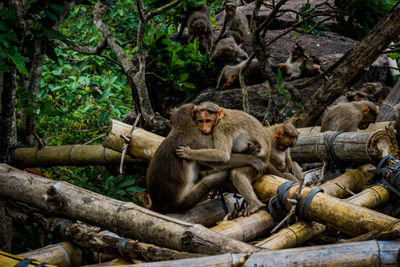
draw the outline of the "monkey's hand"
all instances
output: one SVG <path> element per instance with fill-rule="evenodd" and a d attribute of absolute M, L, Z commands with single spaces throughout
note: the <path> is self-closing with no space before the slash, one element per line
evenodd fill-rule
<path fill-rule="evenodd" d="M 283 172 L 283 177 L 281 178 L 285 178 L 285 179 L 297 182 L 299 182 L 299 181 L 295 176 L 290 173 L 285 172 L 284 174 Z"/>
<path fill-rule="evenodd" d="M 267 167 L 264 161 L 259 158 L 255 157 L 255 159 L 250 163 L 253 168 L 258 172 L 256 173 L 262 174 L 266 172 L 267 171 Z"/>
<path fill-rule="evenodd" d="M 254 155 L 258 155 L 261 151 L 261 145 L 258 143 L 249 143 L 247 149 L 243 152 L 241 153 L 245 154 Z"/>
<path fill-rule="evenodd" d="M 190 147 L 186 146 L 178 146 L 176 150 L 176 154 L 181 158 L 188 159 L 192 159 L 190 158 L 191 156 L 191 151 L 192 151 Z"/>

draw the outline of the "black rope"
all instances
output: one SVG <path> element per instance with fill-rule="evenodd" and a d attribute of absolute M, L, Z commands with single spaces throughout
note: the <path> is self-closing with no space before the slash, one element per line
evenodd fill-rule
<path fill-rule="evenodd" d="M 323 192 L 323 189 L 321 188 L 315 187 L 317 188 L 313 188 L 307 195 L 301 203 L 300 205 L 299 212 L 299 217 L 303 219 L 305 219 L 307 216 L 309 209 L 309 207 L 312 201 L 314 196 L 318 193 Z"/>
<path fill-rule="evenodd" d="M 390 154 L 389 154 L 382 158 L 381 160 L 377 166 L 378 167 L 374 170 L 369 170 L 370 173 L 374 173 L 376 174 L 378 178 L 382 178 L 382 174 L 387 172 L 389 169 L 390 168 L 386 166 L 389 161 L 397 158 Z M 385 166 L 387 167 L 382 167 Z"/>
<path fill-rule="evenodd" d="M 63 220 L 58 221 L 55 226 L 54 231 L 57 231 L 58 228 L 60 230 L 58 231 L 64 239 L 66 239 L 65 236 L 65 231 L 66 227 L 70 222 L 71 224 L 71 221 L 66 219 L 61 219 Z"/>
<path fill-rule="evenodd" d="M 130 239 L 126 238 L 124 238 L 119 242 L 118 249 L 118 250 L 120 254 L 123 258 L 129 262 L 131 262 L 131 260 L 124 252 L 125 247 L 127 243 Z"/>
<path fill-rule="evenodd" d="M 328 139 L 329 135 L 328 134 L 324 134 L 323 137 L 324 143 L 326 147 L 329 158 L 329 168 L 332 170 L 336 168 L 343 169 L 345 168 L 343 161 L 340 160 L 337 156 L 334 150 L 333 145 L 334 142 L 337 136 L 344 132 L 343 131 L 339 131 L 332 135 L 331 139 L 329 141 Z"/>
<path fill-rule="evenodd" d="M 297 182 L 289 181 L 282 183 L 278 188 L 275 195 L 269 200 L 266 210 L 275 220 L 275 221 L 279 221 L 283 219 L 286 215 L 286 210 L 285 208 L 287 196 L 289 192 L 290 189 L 294 186 L 298 184 Z"/>
<path fill-rule="evenodd" d="M 34 259 L 25 258 L 18 263 L 13 266 L 15 267 L 26 267 L 30 265 L 28 264 L 31 264 Z"/>
<path fill-rule="evenodd" d="M 396 157 L 392 155 L 388 154 L 388 155 L 383 158 L 382 158 L 377 167 L 375 170 L 371 170 L 368 172 L 375 173 L 380 180 L 377 184 L 382 186 L 390 192 L 391 196 L 393 196 L 397 198 L 400 198 L 400 192 L 398 189 L 400 186 L 400 162 L 396 162 L 389 166 L 387 166 L 390 161 L 396 159 Z M 391 171 L 391 173 L 389 177 L 385 178 L 382 174 L 389 172 L 387 171 Z"/>

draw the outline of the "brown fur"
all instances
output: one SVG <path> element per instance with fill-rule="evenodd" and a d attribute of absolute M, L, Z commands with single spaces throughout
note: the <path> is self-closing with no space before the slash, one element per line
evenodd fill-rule
<path fill-rule="evenodd" d="M 222 89 L 226 89 L 232 86 L 238 78 L 239 74 L 246 64 L 247 60 L 234 66 L 226 65 L 222 70 L 219 76 L 217 85 L 216 90 L 220 89 L 221 82 L 226 82 L 222 85 Z M 257 59 L 253 59 L 247 69 L 243 73 L 244 77 L 246 81 L 246 85 L 250 85 L 257 84 L 261 83 L 265 81 L 262 71 Z"/>
<path fill-rule="evenodd" d="M 365 122 L 367 120 L 372 123 L 374 123 L 378 114 L 377 108 L 374 103 L 368 101 L 362 100 L 364 101 L 359 101 L 344 103 L 340 103 L 336 105 L 329 107 L 324 114 L 321 121 L 321 132 L 330 131 L 328 130 L 337 131 L 353 132 L 360 128 L 360 124 Z M 362 112 L 363 108 L 368 108 L 369 110 L 368 114 L 364 115 Z"/>
<path fill-rule="evenodd" d="M 282 74 L 290 75 L 289 79 L 291 80 L 305 76 L 313 76 L 322 73 L 320 65 L 321 60 L 317 57 L 313 56 L 310 51 L 306 50 L 297 43 L 291 48 L 288 60 L 284 63 L 280 63 L 276 66 L 284 73 Z"/>
<path fill-rule="evenodd" d="M 257 156 L 264 160 L 268 173 L 274 174 L 282 177 L 286 177 L 283 173 L 278 171 L 270 162 L 271 148 L 271 138 L 268 132 L 257 119 L 242 111 L 236 110 L 224 109 L 224 116 L 217 123 L 214 127 L 212 133 L 214 149 L 201 149 L 193 150 L 189 148 L 179 148 L 182 157 L 189 159 L 201 161 L 226 162 L 229 158 L 231 151 L 239 151 L 247 146 L 245 144 L 254 142 L 260 144 L 261 148 Z M 244 214 L 248 215 L 257 211 L 260 207 L 264 206 L 257 197 L 250 183 L 260 176 L 253 167 L 243 167 L 241 168 L 235 168 L 230 171 L 230 178 L 237 191 L 246 199 L 248 206 Z M 218 112 L 222 109 L 217 105 L 210 102 L 204 102 L 195 107 L 196 112 L 201 112 L 205 110 L 209 112 Z"/>
<path fill-rule="evenodd" d="M 152 209 L 159 212 L 181 212 L 191 207 L 197 203 L 211 190 L 218 186 L 229 174 L 225 171 L 220 171 L 206 176 L 200 181 L 198 181 L 198 165 L 197 161 L 181 159 L 176 155 L 175 151 L 178 146 L 190 146 L 197 149 L 207 148 L 211 148 L 213 144 L 212 136 L 202 134 L 191 118 L 191 114 L 194 104 L 186 104 L 173 113 L 170 119 L 172 130 L 160 145 L 150 163 L 148 168 L 146 177 L 147 189 L 150 194 L 153 206 Z M 265 167 L 263 161 L 252 155 L 238 155 L 232 154 L 232 160 L 223 164 L 210 164 L 221 169 L 225 169 L 252 164 L 260 169 Z"/>
<path fill-rule="evenodd" d="M 277 170 L 283 173 L 287 179 L 295 181 L 301 181 L 303 178 L 302 170 L 297 163 L 292 161 L 290 154 L 290 147 L 292 147 L 296 144 L 299 134 L 299 133 L 295 127 L 291 122 L 286 122 L 266 128 L 271 138 L 272 148 L 270 160 L 271 164 L 275 166 Z"/>
<path fill-rule="evenodd" d="M 228 37 L 230 38 L 225 38 L 220 40 L 217 44 L 213 52 L 211 57 L 211 61 L 215 63 L 218 67 L 222 68 L 226 65 L 236 65 L 248 59 L 248 57 L 247 53 L 238 46 L 234 40 L 233 37 Z"/>
<path fill-rule="evenodd" d="M 240 12 L 235 6 L 231 4 L 226 4 L 225 8 L 225 12 L 224 23 L 218 38 L 218 40 L 228 37 L 233 37 L 236 43 L 241 44 L 244 42 L 249 31 L 248 21 L 245 15 Z M 234 14 L 230 16 L 226 13 L 227 8 L 233 10 Z"/>
<path fill-rule="evenodd" d="M 208 6 L 203 6 L 200 10 L 193 12 L 189 17 L 187 22 L 187 26 L 189 35 L 189 43 L 193 42 L 197 38 L 199 41 L 199 48 L 201 53 L 210 53 L 212 49 L 213 39 L 213 34 L 210 19 L 210 12 Z"/>

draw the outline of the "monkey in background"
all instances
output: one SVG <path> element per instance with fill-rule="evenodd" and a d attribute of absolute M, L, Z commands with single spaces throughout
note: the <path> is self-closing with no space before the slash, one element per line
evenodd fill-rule
<path fill-rule="evenodd" d="M 398 105 L 394 106 L 395 116 L 396 114 L 396 119 L 394 124 L 394 128 L 396 131 L 396 138 L 398 146 L 400 146 L 400 104 L 396 104 Z"/>
<path fill-rule="evenodd" d="M 218 68 L 222 68 L 227 65 L 236 65 L 248 59 L 249 58 L 246 52 L 238 46 L 233 37 L 229 37 L 220 40 L 217 44 L 212 54 L 211 60 Z"/>
<path fill-rule="evenodd" d="M 271 141 L 272 147 L 270 160 L 272 165 L 273 165 L 281 172 L 286 174 L 286 178 L 291 176 L 291 180 L 300 182 L 304 178 L 301 167 L 295 162 L 291 160 L 290 151 L 290 147 L 292 147 L 296 144 L 299 134 L 296 128 L 291 122 L 287 121 L 287 122 L 282 123 L 271 126 L 265 129 L 268 131 Z"/>
<path fill-rule="evenodd" d="M 378 115 L 378 111 L 374 103 L 365 100 L 359 101 L 342 103 L 329 107 L 328 107 L 323 116 L 321 122 L 321 132 L 329 131 L 330 130 L 335 131 L 354 132 L 358 129 L 364 129 L 368 128 L 369 124 L 375 123 L 376 119 Z"/>
<path fill-rule="evenodd" d="M 204 177 L 198 182 L 199 163 L 195 160 L 189 160 L 178 158 L 175 151 L 178 146 L 191 146 L 197 149 L 208 148 L 213 148 L 213 143 L 212 136 L 203 134 L 194 122 L 192 118 L 192 111 L 195 105 L 193 104 L 186 104 L 174 112 L 171 116 L 170 122 L 172 130 L 160 145 L 151 161 L 147 170 L 146 179 L 146 186 L 151 198 L 152 205 L 151 209 L 161 213 L 176 212 L 182 212 L 190 208 L 202 200 L 208 192 L 215 188 L 228 177 L 228 172 L 223 170 L 235 167 L 250 165 L 260 173 L 265 169 L 265 165 L 263 161 L 254 155 L 236 154 L 229 155 L 230 159 L 222 164 L 204 162 L 205 165 L 218 168 L 220 170 Z M 258 143 L 250 142 L 244 143 L 240 152 L 257 154 L 260 147 Z"/>
<path fill-rule="evenodd" d="M 217 40 L 221 40 L 223 38 L 230 37 L 232 36 L 237 44 L 239 45 L 243 43 L 249 31 L 248 21 L 245 15 L 240 12 L 237 8 L 237 4 L 233 1 L 225 1 L 225 14 L 223 26 Z"/>
<path fill-rule="evenodd" d="M 290 75 L 289 80 L 291 80 L 305 76 L 312 76 L 317 75 L 322 72 L 320 65 L 321 60 L 317 57 L 310 54 L 312 53 L 300 46 L 297 41 L 294 46 L 290 49 L 290 53 L 288 58 L 285 63 L 280 63 L 276 66 L 284 73 L 282 74 Z"/>
<path fill-rule="evenodd" d="M 204 102 L 195 106 L 192 111 L 194 122 L 199 126 L 198 131 L 206 135 L 211 135 L 213 139 L 213 148 L 209 149 L 193 149 L 188 146 L 179 146 L 176 151 L 177 155 L 184 159 L 201 161 L 218 162 L 227 162 L 230 158 L 231 151 L 240 151 L 246 148 L 248 143 L 255 142 L 259 144 L 261 148 L 256 155 L 264 160 L 268 173 L 289 179 L 293 179 L 293 175 L 288 175 L 279 171 L 270 163 L 271 149 L 271 138 L 269 134 L 262 124 L 254 117 L 242 111 L 238 110 L 224 109 L 212 102 Z M 248 205 L 243 215 L 249 215 L 255 212 L 264 205 L 257 197 L 252 186 L 252 182 L 261 176 L 257 173 L 255 168 L 250 167 L 231 168 L 229 177 L 236 190 L 244 197 Z"/>
<path fill-rule="evenodd" d="M 188 42 L 191 43 L 197 38 L 199 42 L 199 49 L 202 54 L 207 53 L 207 54 L 212 51 L 213 39 L 213 33 L 210 20 L 210 12 L 208 6 L 202 6 L 200 9 L 192 13 L 189 17 L 187 21 L 187 25 L 189 36 Z"/>

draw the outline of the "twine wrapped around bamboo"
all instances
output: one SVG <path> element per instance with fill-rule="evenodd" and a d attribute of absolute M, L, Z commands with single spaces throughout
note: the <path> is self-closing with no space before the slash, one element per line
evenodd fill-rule
<path fill-rule="evenodd" d="M 398 148 L 394 136 L 386 131 L 376 131 L 374 132 L 344 132 L 337 135 L 337 132 L 329 132 L 314 134 L 308 134 L 300 135 L 295 146 L 291 150 L 291 156 L 294 161 L 305 163 L 306 162 L 312 162 L 325 161 L 330 159 L 327 147 L 324 142 L 324 137 L 326 136 L 328 140 L 335 137 L 332 148 L 339 161 L 345 161 L 363 163 L 377 163 L 381 159 L 388 154 L 396 155 L 398 152 Z"/>
<path fill-rule="evenodd" d="M 311 200 L 308 207 L 305 211 L 304 216 L 308 219 L 330 226 L 333 228 L 353 236 L 360 235 L 375 230 L 386 230 L 390 225 L 392 230 L 396 230 L 400 228 L 400 221 L 392 217 L 336 198 L 323 193 L 317 193 Z M 260 200 L 264 200 L 270 198 L 275 195 L 277 190 L 280 185 L 287 181 L 279 177 L 270 175 L 265 175 L 252 184 Z M 287 199 L 293 198 L 298 186 L 296 185 L 291 188 L 286 198 L 286 210 L 290 211 L 291 205 Z M 301 193 L 299 201 L 299 206 L 303 205 L 305 199 L 312 189 L 310 188 L 304 188 Z"/>
<path fill-rule="evenodd" d="M 68 166 L 104 165 L 119 164 L 121 159 L 121 153 L 104 147 L 101 145 L 66 145 L 64 146 L 46 146 L 40 149 L 36 147 L 28 148 L 16 148 L 11 157 L 14 164 L 21 168 L 30 167 Z M 127 155 L 125 158 L 125 162 L 137 162 L 141 160 L 137 159 L 134 159 Z"/>

